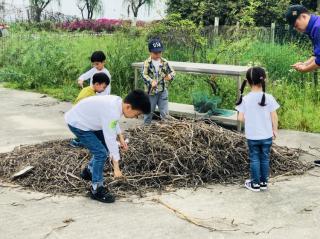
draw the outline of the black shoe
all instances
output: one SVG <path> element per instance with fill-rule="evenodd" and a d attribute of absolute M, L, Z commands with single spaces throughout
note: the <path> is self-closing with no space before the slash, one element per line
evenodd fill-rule
<path fill-rule="evenodd" d="M 88 181 L 92 181 L 92 175 L 89 169 L 87 167 L 80 173 L 80 177 L 85 180 Z"/>
<path fill-rule="evenodd" d="M 114 195 L 109 192 L 107 192 L 106 188 L 102 186 L 101 186 L 96 189 L 98 190 L 93 190 L 93 188 L 91 188 L 90 195 L 93 200 L 96 200 L 105 203 L 111 203 L 115 202 L 115 198 Z"/>
<path fill-rule="evenodd" d="M 249 179 L 245 181 L 245 187 L 250 190 L 255 192 L 259 192 L 260 190 L 260 184 L 256 184 L 252 182 L 253 181 Z"/>
<path fill-rule="evenodd" d="M 260 189 L 263 190 L 267 190 L 268 188 L 268 184 L 265 182 L 261 182 L 260 185 Z"/>
<path fill-rule="evenodd" d="M 314 161 L 315 165 L 315 166 L 319 166 L 320 168 L 320 160 L 316 160 Z"/>

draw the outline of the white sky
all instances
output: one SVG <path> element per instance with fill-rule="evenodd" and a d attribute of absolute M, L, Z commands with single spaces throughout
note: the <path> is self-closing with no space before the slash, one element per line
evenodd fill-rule
<path fill-rule="evenodd" d="M 102 0 L 104 7 L 104 12 L 103 16 L 98 16 L 97 18 L 101 17 L 118 19 L 121 18 L 127 18 L 127 7 L 123 4 L 124 0 Z M 150 12 L 145 8 L 140 10 L 139 13 L 138 20 L 151 20 L 160 19 L 165 16 L 165 9 L 166 7 L 165 0 L 156 0 L 156 5 L 152 8 Z M 80 12 L 76 5 L 77 0 L 60 0 L 61 4 L 60 7 L 55 4 L 50 4 L 46 10 L 50 10 L 59 11 L 67 15 L 75 15 L 80 16 Z M 3 0 L 7 3 L 15 6 L 20 8 L 24 8 L 28 6 L 29 0 Z"/>

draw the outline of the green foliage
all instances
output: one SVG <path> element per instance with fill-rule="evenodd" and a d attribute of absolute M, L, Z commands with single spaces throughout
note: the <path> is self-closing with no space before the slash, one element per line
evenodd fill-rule
<path fill-rule="evenodd" d="M 255 26 L 256 24 L 256 22 L 255 17 L 258 12 L 258 7 L 259 7 L 263 4 L 259 1 L 253 0 L 248 0 L 248 5 L 244 6 L 240 11 L 238 15 L 240 24 L 246 26 Z"/>
<path fill-rule="evenodd" d="M 192 60 L 195 61 L 197 60 L 197 51 L 202 51 L 204 46 L 206 45 L 206 39 L 201 36 L 201 27 L 195 25 L 195 23 L 190 20 L 186 20 L 182 18 L 180 14 L 171 14 L 166 19 L 155 24 L 149 31 L 148 35 L 148 39 L 153 38 L 161 38 L 167 48 L 178 49 L 183 52 L 188 52 L 185 50 L 190 50 L 192 53 Z"/>
<path fill-rule="evenodd" d="M 10 30 L 14 32 L 21 32 L 25 31 L 29 32 L 48 31 L 58 31 L 58 30 L 55 23 L 51 21 L 42 21 L 40 22 L 17 22 L 10 24 Z"/>
<path fill-rule="evenodd" d="M 183 1 L 175 0 L 168 0 L 168 13 L 178 13 L 185 19 L 189 19 L 198 24 L 213 25 L 215 17 L 219 17 L 222 25 L 226 24 L 233 25 L 238 21 L 244 24 L 263 26 L 269 26 L 273 22 L 284 23 L 283 15 L 288 6 L 292 3 L 301 1 L 280 0 L 237 0 L 222 1 L 216 0 L 187 0 Z M 312 10 L 316 10 L 315 1 L 308 0 L 306 1 L 302 1 L 308 7 Z"/>
<path fill-rule="evenodd" d="M 91 68 L 91 64 L 89 58 L 92 52 L 96 50 L 103 50 L 107 55 L 107 63 L 106 67 L 112 72 L 113 80 L 112 91 L 122 94 L 132 88 L 134 79 L 133 75 L 133 71 L 131 66 L 132 62 L 141 61 L 148 57 L 148 54 L 144 37 L 137 37 L 131 40 L 131 35 L 126 35 L 119 33 L 112 36 L 105 35 L 98 37 L 85 34 L 76 36 L 65 34 L 58 34 L 39 33 L 29 36 L 23 35 L 15 35 L 9 38 L 4 51 L 0 63 L 3 67 L 0 73 L 0 78 L 13 82 L 21 89 L 34 89 L 51 88 L 62 89 L 66 85 L 75 85 L 76 79 L 85 71 Z"/>
<path fill-rule="evenodd" d="M 33 90 L 51 95 L 60 99 L 72 101 L 79 91 L 76 81 L 80 74 L 91 68 L 89 57 L 94 50 L 103 50 L 107 56 L 106 66 L 112 74 L 112 93 L 123 96 L 133 88 L 134 74 L 131 63 L 144 61 L 148 57 L 147 44 L 147 37 L 142 31 L 128 30 L 117 34 L 96 36 L 85 34 L 79 35 L 50 33 L 40 32 L 30 35 L 14 33 L 8 38 L 1 39 L 3 46 L 0 56 L 0 82 L 8 82 L 10 87 L 22 89 Z M 290 70 L 292 63 L 306 59 L 310 50 L 310 45 L 302 47 L 295 44 L 272 44 L 259 41 L 253 37 L 246 38 L 241 37 L 227 40 L 218 37 L 212 46 L 204 46 L 208 48 L 203 57 L 196 56 L 196 61 L 203 62 L 212 62 L 224 64 L 260 65 L 266 68 L 269 80 L 267 90 L 276 97 L 281 105 L 279 113 L 281 128 L 320 132 L 320 125 L 317 118 L 320 114 L 320 94 L 319 87 L 314 86 L 311 74 L 301 74 Z M 193 96 L 197 91 L 209 97 L 213 94 L 211 89 L 207 82 L 212 77 L 207 75 L 178 73 L 169 90 L 170 101 L 189 104 L 193 103 Z M 222 100 L 218 108 L 233 109 L 237 96 L 237 85 L 234 77 L 215 76 L 218 89 L 214 95 Z M 191 45 L 186 44 L 181 47 L 173 44 L 167 46 L 164 57 L 170 60 L 187 61 L 192 59 Z M 143 87 L 143 81 L 139 80 L 140 86 Z M 184 26 L 179 20 L 179 27 Z M 188 20 L 185 24 L 189 27 Z M 169 23 L 176 27 L 175 23 Z"/>

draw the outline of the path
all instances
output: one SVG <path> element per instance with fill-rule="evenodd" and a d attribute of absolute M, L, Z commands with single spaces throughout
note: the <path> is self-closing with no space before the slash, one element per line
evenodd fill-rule
<path fill-rule="evenodd" d="M 12 188 L 0 183 L 0 239 L 25 238 L 29 239 L 50 238 L 79 239 L 95 238 L 162 239 L 167 238 L 182 239 L 239 239 L 246 238 L 299 239 L 303 238 L 312 239 L 319 238 L 320 230 L 320 186 L 319 182 L 320 168 L 317 168 L 302 176 L 288 177 L 282 177 L 273 182 L 268 192 L 262 193 L 253 193 L 235 185 L 230 186 L 214 185 L 209 188 L 195 190 L 187 189 L 161 195 L 151 194 L 146 198 L 140 199 L 134 197 L 127 199 L 122 199 L 111 205 L 105 205 L 81 196 L 74 197 L 56 196 L 27 191 L 20 188 Z M 66 138 L 71 136 L 65 126 L 63 119 L 63 114 L 71 105 L 67 103 L 61 103 L 49 97 L 38 94 L 5 89 L 0 87 L 0 152 L 8 151 L 20 144 L 31 144 L 54 139 Z M 320 135 L 286 131 L 281 131 L 279 144 L 298 147 L 306 149 L 310 146 L 320 147 Z M 153 199 L 158 199 L 175 208 L 205 225 L 218 229 L 231 231 L 213 231 L 192 224 L 180 218 L 166 207 L 153 201 Z M 124 127 L 141 123 L 136 121 L 121 122 Z M 304 160 L 313 160 L 312 156 L 305 156 Z M 319 152 L 312 152 L 319 156 Z"/>

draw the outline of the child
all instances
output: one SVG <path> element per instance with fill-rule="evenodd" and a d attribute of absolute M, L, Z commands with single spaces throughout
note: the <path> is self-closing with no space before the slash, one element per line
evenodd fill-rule
<path fill-rule="evenodd" d="M 101 72 L 93 75 L 92 80 L 92 85 L 89 86 L 82 89 L 78 96 L 74 102 L 74 106 L 82 100 L 88 97 L 94 96 L 98 93 L 100 93 L 104 91 L 107 87 L 109 85 L 110 81 L 109 77 L 108 77 L 105 73 Z M 71 139 L 70 146 L 75 147 L 84 147 L 78 138 L 75 139 Z M 122 141 L 125 142 L 123 136 L 121 135 L 123 134 L 119 135 L 120 143 L 122 139 Z M 124 145 L 125 149 L 126 148 L 128 146 Z"/>
<path fill-rule="evenodd" d="M 146 114 L 150 113 L 150 102 L 148 97 L 142 90 L 136 90 L 128 94 L 129 95 L 123 100 L 117 96 L 91 97 L 84 99 L 65 114 L 65 120 L 69 128 L 74 135 L 80 139 L 81 143 L 85 145 L 93 156 L 89 164 L 80 175 L 83 179 L 92 181 L 90 193 L 92 199 L 107 203 L 114 202 L 114 196 L 106 191 L 106 189 L 103 185 L 103 171 L 105 162 L 110 152 L 110 157 L 112 160 L 115 178 L 123 176 L 122 175 L 119 165 L 120 156 L 119 149 L 116 138 L 117 138 L 117 134 L 120 134 L 119 121 L 123 114 L 126 118 L 136 118 L 141 114 Z M 102 144 L 104 139 L 107 147 L 107 148 Z"/>
<path fill-rule="evenodd" d="M 104 67 L 105 65 L 106 57 L 103 51 L 97 51 L 93 53 L 91 57 L 91 62 L 93 66 L 93 68 L 80 76 L 78 80 L 78 84 L 83 88 L 83 84 L 85 80 L 86 81 L 90 79 L 90 85 L 92 85 L 92 78 L 95 73 L 102 72 L 106 74 L 109 78 L 109 79 L 111 83 L 111 76 L 108 70 Z M 102 92 L 97 94 L 106 95 L 110 95 L 111 91 L 111 84 L 107 85 L 109 86 Z"/>
<path fill-rule="evenodd" d="M 245 181 L 245 187 L 253 191 L 266 190 L 269 176 L 269 157 L 273 139 L 278 135 L 278 117 L 276 111 L 279 107 L 279 105 L 276 101 L 273 96 L 265 93 L 266 83 L 266 74 L 264 69 L 259 67 L 254 67 L 247 70 L 246 78 L 241 87 L 241 96 L 236 105 L 236 108 L 239 113 L 238 120 L 245 122 L 245 132 L 249 149 L 251 179 Z M 251 88 L 251 92 L 244 97 L 243 96 L 243 92 L 247 82 Z"/>
<path fill-rule="evenodd" d="M 76 104 L 83 99 L 91 96 L 95 96 L 98 93 L 103 93 L 110 83 L 110 79 L 106 73 L 101 72 L 99 73 L 95 73 L 92 78 L 92 83 L 91 85 L 86 87 L 81 90 L 78 96 L 74 102 L 74 104 Z"/>
<path fill-rule="evenodd" d="M 145 84 L 145 89 L 149 96 L 151 104 L 151 114 L 145 115 L 144 120 L 145 124 L 150 124 L 152 120 L 153 114 L 155 110 L 156 106 L 158 106 L 160 113 L 161 119 L 165 119 L 168 114 L 168 92 L 167 88 L 170 82 L 174 79 L 175 75 L 174 70 L 170 66 L 167 60 L 162 57 L 162 53 L 164 49 L 162 44 L 159 39 L 153 39 L 149 41 L 148 45 L 150 56 L 144 63 L 143 72 L 142 76 Z"/>

